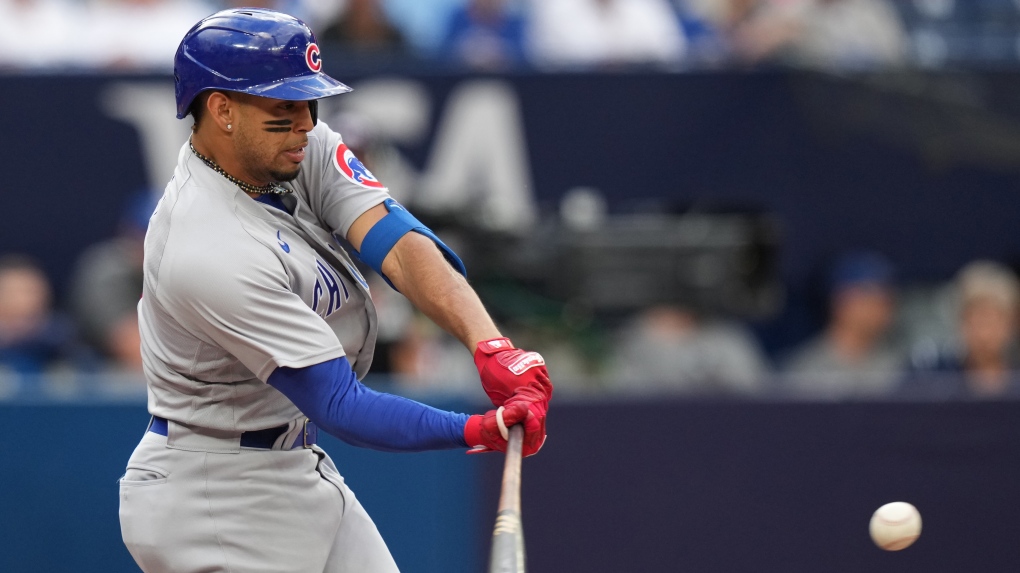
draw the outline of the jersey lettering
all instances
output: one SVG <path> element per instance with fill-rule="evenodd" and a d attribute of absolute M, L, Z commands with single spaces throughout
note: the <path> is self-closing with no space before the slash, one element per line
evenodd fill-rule
<path fill-rule="evenodd" d="M 344 303 L 350 299 L 350 294 L 345 284 L 333 272 L 323 261 L 316 260 L 318 275 L 313 290 L 312 310 L 318 314 L 324 319 L 340 308 Z M 320 309 L 320 302 L 328 294 L 328 302 Z"/>

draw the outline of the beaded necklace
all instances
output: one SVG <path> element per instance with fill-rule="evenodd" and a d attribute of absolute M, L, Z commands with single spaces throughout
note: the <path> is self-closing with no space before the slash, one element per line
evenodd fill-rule
<path fill-rule="evenodd" d="M 256 186 L 242 181 L 224 171 L 221 167 L 209 158 L 198 152 L 189 139 L 189 145 L 193 153 L 206 164 L 210 168 L 236 185 L 243 191 L 247 193 L 264 194 L 271 194 L 284 195 L 292 191 L 275 182 L 272 182 L 264 186 Z"/>

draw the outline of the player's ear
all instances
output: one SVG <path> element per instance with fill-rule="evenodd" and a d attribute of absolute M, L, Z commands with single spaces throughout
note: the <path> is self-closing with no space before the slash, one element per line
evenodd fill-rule
<path fill-rule="evenodd" d="M 216 124 L 219 129 L 226 132 L 231 132 L 236 122 L 236 104 L 228 95 L 222 92 L 215 91 L 210 93 L 206 102 L 206 110 L 212 122 Z"/>

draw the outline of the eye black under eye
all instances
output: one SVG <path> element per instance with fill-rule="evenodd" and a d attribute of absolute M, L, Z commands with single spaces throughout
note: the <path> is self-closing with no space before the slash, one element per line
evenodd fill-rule
<path fill-rule="evenodd" d="M 289 119 L 280 119 L 276 120 L 263 121 L 264 129 L 265 131 L 273 133 L 281 133 L 290 131 L 293 121 Z"/>

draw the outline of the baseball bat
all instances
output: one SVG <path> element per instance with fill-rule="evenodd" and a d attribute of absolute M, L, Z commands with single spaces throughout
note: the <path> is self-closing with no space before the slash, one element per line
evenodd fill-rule
<path fill-rule="evenodd" d="M 520 496 L 523 425 L 515 425 L 509 429 L 509 437 L 506 453 L 498 511 L 493 534 L 489 573 L 525 573 L 525 560 L 522 524 L 520 514 Z"/>

